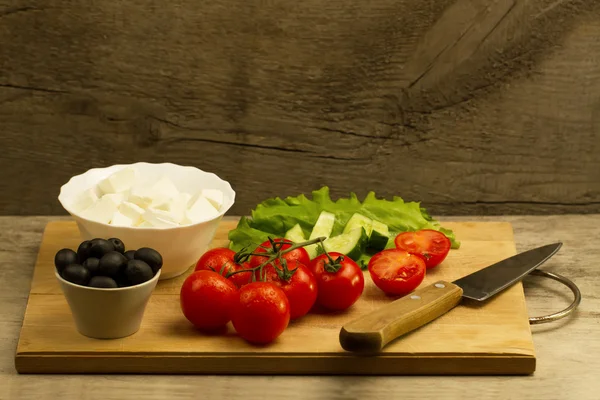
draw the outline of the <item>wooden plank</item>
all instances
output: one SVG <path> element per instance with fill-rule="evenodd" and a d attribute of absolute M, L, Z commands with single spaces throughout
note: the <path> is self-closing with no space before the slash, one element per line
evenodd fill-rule
<path fill-rule="evenodd" d="M 141 160 L 187 164 L 210 170 L 230 181 L 240 195 L 231 213 L 242 215 L 265 197 L 304 194 L 326 183 L 337 196 L 374 190 L 383 196 L 399 195 L 434 209 L 436 214 L 600 212 L 600 111 L 600 42 L 600 1 L 447 0 L 423 3 L 419 0 L 326 1 L 314 0 L 287 3 L 240 0 L 201 1 L 177 0 L 164 4 L 151 1 L 55 1 L 51 5 L 22 0 L 0 5 L 0 153 L 0 171 L 15 170 L 0 181 L 0 192 L 12 195 L 0 197 L 0 214 L 64 214 L 56 199 L 59 187 L 72 175 L 92 167 Z"/>
<path fill-rule="evenodd" d="M 484 397 L 491 400 L 502 400 L 508 397 L 556 400 L 575 397 L 584 400 L 596 400 L 600 385 L 594 378 L 600 362 L 596 355 L 600 350 L 600 337 L 594 334 L 599 320 L 600 298 L 597 293 L 600 277 L 596 271 L 596 261 L 600 255 L 600 249 L 591 238 L 597 236 L 600 225 L 600 215 L 557 215 L 553 216 L 494 216 L 444 217 L 453 221 L 509 221 L 514 228 L 516 246 L 519 252 L 546 242 L 564 241 L 563 249 L 544 265 L 545 269 L 568 276 L 578 284 L 585 297 L 578 311 L 570 318 L 553 324 L 532 326 L 537 361 L 535 375 L 530 377 L 490 376 L 437 376 L 433 385 L 431 377 L 415 376 L 405 379 L 370 376 L 274 376 L 155 375 L 150 378 L 144 375 L 18 375 L 14 366 L 14 357 L 36 258 L 44 228 L 48 222 L 66 218 L 53 216 L 19 217 L 0 217 L 0 258 L 3 266 L 0 270 L 0 316 L 3 322 L 0 327 L 0 399 L 49 398 L 103 400 L 143 397 L 152 400 L 174 397 L 178 399 L 197 399 L 199 387 L 205 399 L 222 399 L 225 392 L 230 399 L 258 400 L 267 397 L 278 397 L 295 400 L 299 399 L 338 400 L 350 398 L 400 398 L 412 400 L 453 396 Z M 571 299 L 569 290 L 550 280 L 534 277 L 525 279 L 524 286 L 530 316 L 543 315 L 567 306 Z"/>
<path fill-rule="evenodd" d="M 182 315 L 179 308 L 179 288 L 186 275 L 159 283 L 148 305 L 140 332 L 127 338 L 112 340 L 96 340 L 84 337 L 76 331 L 66 302 L 53 275 L 53 255 L 59 248 L 76 246 L 79 240 L 76 226 L 72 221 L 48 223 L 42 242 L 17 350 L 15 365 L 20 373 L 78 372 L 99 373 L 124 372 L 155 373 L 354 374 L 529 374 L 535 370 L 535 357 L 522 284 L 517 284 L 484 304 L 465 302 L 453 311 L 386 347 L 379 357 L 363 357 L 341 350 L 338 339 L 339 329 L 346 322 L 387 303 L 390 299 L 374 286 L 367 273 L 365 290 L 359 302 L 346 312 L 338 313 L 314 312 L 291 324 L 280 338 L 267 347 L 257 347 L 247 343 L 237 336 L 231 324 L 223 335 L 203 335 L 197 332 Z M 440 267 L 428 272 L 424 284 L 442 279 L 451 281 L 515 253 L 512 228 L 509 223 L 447 222 L 446 226 L 454 230 L 462 242 L 461 249 L 452 251 Z M 220 225 L 212 246 L 227 244 L 227 234 L 237 220 L 229 218 Z M 122 357 L 125 362 L 118 367 L 114 361 Z"/>

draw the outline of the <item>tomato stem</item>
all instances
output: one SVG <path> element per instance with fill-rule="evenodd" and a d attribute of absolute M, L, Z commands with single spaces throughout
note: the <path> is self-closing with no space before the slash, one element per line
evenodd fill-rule
<path fill-rule="evenodd" d="M 269 258 L 265 253 L 247 253 L 243 251 L 248 247 L 246 246 L 234 255 L 234 260 L 246 260 L 244 262 L 248 260 L 250 256 L 268 257 L 266 261 L 256 267 L 229 272 L 226 276 L 226 278 L 238 273 L 249 272 L 253 272 L 252 277 L 254 283 L 254 272 L 259 270 L 259 276 L 260 280 L 263 280 L 263 268 L 267 265 L 279 259 L 281 264 L 286 261 L 280 257 L 285 254 L 299 248 L 318 243 L 322 244 L 326 237 L 320 237 L 303 242 L 297 243 L 293 243 L 289 248 L 282 250 L 283 245 L 290 244 L 291 242 L 285 240 L 276 242 L 269 236 L 268 239 L 275 251 Z M 291 274 L 290 277 L 295 272 L 297 268 L 290 271 L 287 267 L 287 263 L 285 263 L 285 270 Z"/>
<path fill-rule="evenodd" d="M 335 260 L 332 258 L 323 245 L 319 246 L 321 247 L 324 253 L 328 259 L 328 261 L 324 262 L 323 266 L 325 270 L 326 271 L 330 273 L 337 273 L 342 266 L 341 262 L 342 263 L 344 259 L 343 255 L 338 256 Z"/>

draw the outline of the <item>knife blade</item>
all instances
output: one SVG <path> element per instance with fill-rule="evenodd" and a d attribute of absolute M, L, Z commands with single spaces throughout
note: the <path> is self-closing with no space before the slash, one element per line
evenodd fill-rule
<path fill-rule="evenodd" d="M 554 255 L 562 245 L 561 241 L 519 253 L 451 282 L 441 280 L 412 292 L 372 312 L 347 323 L 340 329 L 339 340 L 342 348 L 348 351 L 363 352 L 375 352 L 380 350 L 393 340 L 424 325 L 441 316 L 454 308 L 465 298 L 477 301 L 485 301 L 519 281 Z"/>

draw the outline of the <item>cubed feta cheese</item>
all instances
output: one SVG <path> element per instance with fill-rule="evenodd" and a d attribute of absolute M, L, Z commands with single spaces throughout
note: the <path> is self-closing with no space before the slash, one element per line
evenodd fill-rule
<path fill-rule="evenodd" d="M 148 207 L 156 209 L 159 209 L 167 211 L 170 210 L 171 204 L 173 198 L 165 194 L 155 194 L 149 206 Z"/>
<path fill-rule="evenodd" d="M 120 226 L 132 226 L 134 225 L 134 221 L 118 211 L 115 211 L 110 222 L 111 225 Z"/>
<path fill-rule="evenodd" d="M 168 218 L 173 221 L 179 223 L 184 219 L 190 197 L 192 196 L 187 193 L 182 192 L 175 197 L 171 199 L 167 199 L 165 198 L 160 202 L 153 203 L 149 208 L 156 210 L 161 211 L 168 214 Z"/>
<path fill-rule="evenodd" d="M 148 187 L 141 185 L 134 185 L 131 189 L 127 198 L 127 202 L 133 203 L 140 207 L 144 209 L 148 207 L 153 202 L 152 196 Z"/>
<path fill-rule="evenodd" d="M 189 202 L 192 196 L 188 193 L 180 193 L 178 197 L 176 197 L 171 203 L 170 212 L 179 217 L 179 221 L 181 221 L 185 218 L 185 214 L 188 208 Z"/>
<path fill-rule="evenodd" d="M 102 199 L 105 199 L 105 201 L 111 202 L 117 209 L 125 199 L 125 195 L 122 193 L 112 193 L 110 194 L 106 194 L 102 196 Z"/>
<path fill-rule="evenodd" d="M 114 197 L 110 195 L 105 195 L 90 207 L 85 210 L 81 215 L 86 218 L 102 223 L 108 224 L 111 220 L 114 214 L 118 207 L 118 203 L 116 202 Z"/>
<path fill-rule="evenodd" d="M 94 187 L 89 189 L 83 192 L 78 194 L 74 199 L 72 203 L 72 208 L 73 206 L 74 211 L 78 213 L 83 211 L 93 205 L 99 198 Z"/>
<path fill-rule="evenodd" d="M 161 210 L 152 209 L 150 208 L 145 211 L 142 217 L 144 221 L 146 221 L 154 227 L 171 227 L 178 226 L 178 223 L 175 221 L 173 219 L 169 212 Z"/>
<path fill-rule="evenodd" d="M 160 201 L 165 198 L 171 199 L 175 198 L 179 195 L 179 191 L 177 188 L 169 178 L 163 175 L 157 182 L 152 185 L 150 192 L 152 196 L 153 200 Z"/>
<path fill-rule="evenodd" d="M 108 177 L 101 181 L 98 185 L 98 187 L 104 194 L 117 193 L 128 191 L 133 185 L 137 177 L 137 171 L 133 168 L 127 167 L 112 174 Z"/>
<path fill-rule="evenodd" d="M 214 207 L 215 209 L 219 210 L 221 207 L 224 201 L 224 196 L 223 192 L 217 189 L 205 189 L 201 190 L 200 194 L 208 199 Z"/>
<path fill-rule="evenodd" d="M 209 200 L 203 196 L 198 196 L 197 198 L 191 206 L 186 212 L 186 217 L 191 223 L 195 223 L 203 221 L 209 220 L 216 217 L 219 213 Z"/>
<path fill-rule="evenodd" d="M 119 209 L 120 213 L 121 213 L 125 216 L 133 221 L 133 225 L 136 225 L 140 220 L 145 211 L 144 209 L 133 203 L 125 201 L 120 204 Z"/>

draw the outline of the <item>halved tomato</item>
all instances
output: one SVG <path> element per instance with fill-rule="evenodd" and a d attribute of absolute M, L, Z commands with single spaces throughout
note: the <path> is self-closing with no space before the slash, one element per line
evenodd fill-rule
<path fill-rule="evenodd" d="M 369 262 L 368 269 L 374 284 L 384 292 L 390 295 L 405 295 L 409 293 L 419 286 L 425 277 L 426 267 L 425 262 L 421 257 L 400 249 L 388 249 L 380 252 L 374 255 Z"/>
<path fill-rule="evenodd" d="M 413 232 L 404 232 L 397 235 L 395 239 L 395 244 L 396 248 L 401 249 L 413 254 L 421 256 L 424 260 L 427 268 L 433 268 L 443 262 L 450 250 L 451 246 L 450 240 L 441 232 L 434 230 L 425 229 Z"/>

